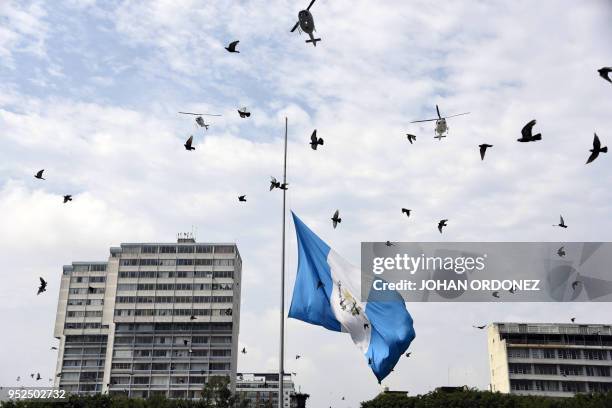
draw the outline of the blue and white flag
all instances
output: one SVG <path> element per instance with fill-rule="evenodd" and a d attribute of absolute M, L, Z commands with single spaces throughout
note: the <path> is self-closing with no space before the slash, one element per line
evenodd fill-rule
<path fill-rule="evenodd" d="M 399 359 L 408 348 L 415 336 L 413 321 L 399 294 L 395 293 L 394 300 L 361 302 L 359 297 L 360 291 L 360 271 L 341 257 L 306 226 L 296 215 L 292 212 L 298 241 L 298 268 L 289 315 L 291 317 L 335 331 L 341 331 L 350 333 L 352 340 L 362 350 L 379 383 L 389 374 Z"/>

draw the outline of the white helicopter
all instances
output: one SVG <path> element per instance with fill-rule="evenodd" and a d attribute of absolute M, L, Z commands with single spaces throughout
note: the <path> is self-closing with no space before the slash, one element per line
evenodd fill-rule
<path fill-rule="evenodd" d="M 433 137 L 441 141 L 441 138 L 446 137 L 448 132 L 449 128 L 447 124 L 446 119 L 453 117 L 469 114 L 471 112 L 467 112 L 448 116 L 442 117 L 439 110 L 438 105 L 436 105 L 436 109 L 438 118 L 422 120 L 416 120 L 409 123 L 415 123 L 435 121 L 436 122 L 435 131 L 436 136 Z"/>
<path fill-rule="evenodd" d="M 195 122 L 198 126 L 203 127 L 204 127 L 207 131 L 210 125 L 211 124 L 206 124 L 204 120 L 203 116 L 223 116 L 219 114 L 195 113 L 187 112 L 177 112 L 180 114 L 188 115 L 192 115 L 196 116 L 195 121 Z"/>

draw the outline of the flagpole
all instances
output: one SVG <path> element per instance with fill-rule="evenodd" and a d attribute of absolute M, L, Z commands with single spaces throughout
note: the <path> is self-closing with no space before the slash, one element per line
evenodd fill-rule
<path fill-rule="evenodd" d="M 279 368 L 279 383 L 278 408 L 283 408 L 284 402 L 284 329 L 285 285 L 285 233 L 286 203 L 287 179 L 286 181 L 287 163 L 287 136 L 288 120 L 285 116 L 284 156 L 283 171 L 283 180 L 284 188 L 282 189 L 283 195 L 282 232 L 282 242 L 281 289 L 280 312 L 280 345 Z"/>

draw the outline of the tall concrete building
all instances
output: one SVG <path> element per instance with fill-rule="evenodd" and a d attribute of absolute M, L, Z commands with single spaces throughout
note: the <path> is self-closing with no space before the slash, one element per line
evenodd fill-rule
<path fill-rule="evenodd" d="M 248 408 L 278 408 L 279 380 L 279 373 L 240 373 L 237 375 L 236 388 L 236 392 L 242 400 L 248 401 Z M 296 394 L 295 387 L 290 374 L 284 373 L 283 390 L 283 408 L 297 408 L 298 399 L 294 398 Z"/>
<path fill-rule="evenodd" d="M 580 324 L 494 323 L 488 327 L 488 343 L 491 385 L 491 390 L 497 392 L 527 395 L 535 395 L 561 397 L 572 396 L 577 393 L 612 392 L 612 329 L 610 325 Z"/>
<path fill-rule="evenodd" d="M 111 248 L 108 262 L 76 262 L 63 268 L 54 335 L 60 340 L 55 385 L 72 393 L 121 393 L 134 397 L 144 397 L 159 394 L 174 398 L 198 398 L 208 376 L 227 375 L 235 386 L 240 309 L 241 259 L 236 245 L 232 243 L 196 243 L 193 238 L 184 236 L 175 243 L 131 243 Z"/>

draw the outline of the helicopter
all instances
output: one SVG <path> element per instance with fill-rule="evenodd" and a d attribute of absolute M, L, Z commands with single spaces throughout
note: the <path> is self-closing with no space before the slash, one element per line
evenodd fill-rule
<path fill-rule="evenodd" d="M 436 122 L 435 131 L 436 136 L 433 137 L 441 141 L 441 138 L 446 137 L 448 132 L 449 128 L 447 124 L 446 119 L 453 117 L 469 114 L 471 112 L 467 112 L 448 116 L 442 117 L 439 110 L 438 105 L 436 105 L 436 109 L 438 118 L 422 120 L 416 120 L 409 123 L 416 123 L 434 121 Z"/>
<path fill-rule="evenodd" d="M 197 113 L 185 112 L 177 112 L 180 114 L 188 115 L 192 115 L 196 116 L 195 121 L 197 125 L 204 128 L 205 128 L 207 131 L 210 125 L 205 123 L 203 116 L 222 116 L 218 114 Z"/>
<path fill-rule="evenodd" d="M 290 31 L 293 32 L 299 27 L 300 29 L 300 33 L 303 31 L 309 35 L 310 39 L 305 41 L 307 43 L 312 43 L 316 48 L 316 43 L 322 39 L 320 38 L 315 38 L 312 32 L 316 31 L 313 16 L 309 10 L 316 0 L 311 0 L 311 1 L 307 8 L 298 12 L 298 20 Z"/>

